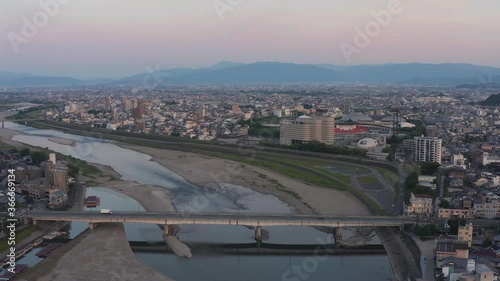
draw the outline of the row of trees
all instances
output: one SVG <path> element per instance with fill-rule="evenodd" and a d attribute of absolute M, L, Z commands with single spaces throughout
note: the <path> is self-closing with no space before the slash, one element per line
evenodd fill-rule
<path fill-rule="evenodd" d="M 13 148 L 11 151 L 11 152 L 16 153 L 20 153 L 20 154 L 22 157 L 30 155 L 28 156 L 30 156 L 33 163 L 34 164 L 38 165 L 42 162 L 46 161 L 49 159 L 49 155 L 47 152 L 41 151 L 32 151 L 28 148 L 24 148 L 20 150 Z"/>
<path fill-rule="evenodd" d="M 428 162 L 426 163 L 422 163 L 420 166 L 420 170 L 423 175 L 436 175 L 441 164 L 432 162 Z"/>
<path fill-rule="evenodd" d="M 413 172 L 406 178 L 405 183 L 405 202 L 408 203 L 411 196 L 411 193 L 418 194 L 427 194 L 433 196 L 435 196 L 435 192 L 431 189 L 430 188 L 418 185 L 418 174 L 417 172 Z"/>
<path fill-rule="evenodd" d="M 357 156 L 366 156 L 366 151 L 359 149 L 354 148 L 340 147 L 328 145 L 317 141 L 313 141 L 311 142 L 302 144 L 282 145 L 277 144 L 270 142 L 260 142 L 260 144 L 266 146 L 271 147 L 275 147 L 287 149 L 291 149 L 299 151 L 304 151 L 325 153 L 346 155 Z"/>
<path fill-rule="evenodd" d="M 49 160 L 49 154 L 47 151 L 43 151 L 35 150 L 37 151 L 32 151 L 28 148 L 24 148 L 20 150 L 13 148 L 12 151 L 14 153 L 20 153 L 21 156 L 30 156 L 33 164 L 38 165 L 39 165 L 43 162 Z M 76 177 L 79 173 L 80 169 L 74 162 L 79 160 L 70 156 L 58 155 L 58 158 L 63 159 L 69 160 L 68 163 L 68 174 L 72 177 Z M 73 160 L 75 161 L 70 161 Z"/>
<path fill-rule="evenodd" d="M 268 128 L 263 126 L 261 122 L 257 122 L 250 120 L 241 120 L 237 123 L 243 126 L 249 126 L 248 135 L 258 137 L 268 138 L 275 139 L 279 139 L 280 137 L 280 132 L 278 128 Z"/>

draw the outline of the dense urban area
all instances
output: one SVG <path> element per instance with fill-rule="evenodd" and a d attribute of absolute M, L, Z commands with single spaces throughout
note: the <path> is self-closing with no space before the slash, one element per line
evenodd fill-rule
<path fill-rule="evenodd" d="M 438 280 L 496 280 L 500 267 L 500 235 L 497 220 L 500 216 L 500 114 L 495 89 L 483 87 L 449 87 L 346 84 L 298 85 L 273 86 L 177 86 L 150 88 L 108 88 L 104 87 L 4 89 L 0 91 L 0 111 L 19 111 L 1 123 L 13 122 L 38 128 L 58 129 L 115 140 L 129 137 L 146 141 L 159 141 L 228 147 L 255 147 L 272 152 L 289 154 L 334 155 L 375 164 L 377 174 L 356 177 L 343 187 L 379 215 L 416 218 L 416 224 L 397 231 L 407 240 L 415 240 L 414 258 L 421 268 L 430 268 Z M 0 211 L 8 210 L 7 186 L 9 169 L 15 170 L 17 211 L 46 210 L 60 211 L 81 209 L 78 188 L 84 188 L 80 178 L 100 171 L 81 160 L 45 149 L 30 147 L 16 148 L 4 143 L 1 148 L 0 179 L 3 190 L 0 194 Z M 376 189 L 387 182 L 391 191 L 390 196 L 382 199 L 379 192 L 362 192 L 371 188 Z M 19 230 L 25 238 L 37 230 L 27 222 Z M 0 252 L 7 249 L 5 221 Z M 97 198 L 87 198 L 84 204 L 88 204 Z M 64 138 L 51 141 L 65 143 Z"/>

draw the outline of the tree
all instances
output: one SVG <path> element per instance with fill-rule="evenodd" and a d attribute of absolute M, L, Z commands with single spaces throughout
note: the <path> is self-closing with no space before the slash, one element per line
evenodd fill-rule
<path fill-rule="evenodd" d="M 450 227 L 450 234 L 456 235 L 457 233 L 458 235 L 458 230 L 459 226 L 465 226 L 466 224 L 466 220 L 464 219 L 450 219 L 449 221 L 448 219 L 448 224 Z"/>
<path fill-rule="evenodd" d="M 30 155 L 31 152 L 29 148 L 23 148 L 20 152 L 21 156 L 24 156 L 22 157 L 29 155 Z"/>
<path fill-rule="evenodd" d="M 488 248 L 492 245 L 492 241 L 487 237 L 486 237 L 482 245 L 480 246 L 484 248 Z"/>
<path fill-rule="evenodd" d="M 434 175 L 436 174 L 438 170 L 440 165 L 439 163 L 429 162 L 427 163 L 423 163 L 421 166 L 421 173 L 424 175 Z"/>
<path fill-rule="evenodd" d="M 36 164 L 40 164 L 41 162 L 46 161 L 50 158 L 49 157 L 48 153 L 40 151 L 35 151 L 31 153 L 32 162 Z"/>
<path fill-rule="evenodd" d="M 439 203 L 439 207 L 447 209 L 447 207 L 448 209 L 450 205 L 448 201 L 446 200 L 442 200 L 440 204 Z"/>

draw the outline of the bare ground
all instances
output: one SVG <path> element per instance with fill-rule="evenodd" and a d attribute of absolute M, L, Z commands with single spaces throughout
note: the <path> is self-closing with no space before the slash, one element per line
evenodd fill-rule
<path fill-rule="evenodd" d="M 19 279 L 25 281 L 31 280 L 48 281 L 86 281 L 90 280 L 99 281 L 112 280 L 126 281 L 147 280 L 168 281 L 172 280 L 160 273 L 136 260 L 134 255 L 128 244 L 123 225 L 116 223 L 108 223 L 99 225 L 96 230 L 87 233 L 79 243 L 71 247 L 71 249 L 59 257 L 55 255 L 48 256 L 50 257 L 41 263 L 46 266 L 44 272 L 47 274 L 40 278 L 43 273 L 39 271 L 29 276 L 22 277 L 27 279 Z"/>
<path fill-rule="evenodd" d="M 56 137 L 52 138 L 47 139 L 52 142 L 64 145 L 74 146 L 77 141 L 76 140 L 64 138 L 63 138 Z"/>
<path fill-rule="evenodd" d="M 152 160 L 185 178 L 192 184 L 202 187 L 212 183 L 228 183 L 247 187 L 261 193 L 273 195 L 290 204 L 303 213 L 311 213 L 311 208 L 318 213 L 337 215 L 363 215 L 369 213 L 364 205 L 347 192 L 314 186 L 265 169 L 223 159 L 191 153 L 124 144 L 120 144 L 120 146 L 153 156 Z"/>

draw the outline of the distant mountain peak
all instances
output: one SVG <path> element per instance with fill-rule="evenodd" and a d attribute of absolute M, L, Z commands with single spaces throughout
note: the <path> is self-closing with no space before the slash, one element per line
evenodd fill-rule
<path fill-rule="evenodd" d="M 230 61 L 221 61 L 216 64 L 210 67 L 209 68 L 209 69 L 214 70 L 228 68 L 236 66 L 243 65 L 243 63 L 234 62 Z"/>

